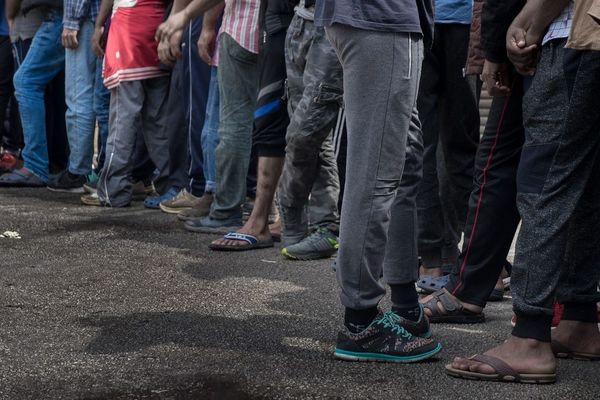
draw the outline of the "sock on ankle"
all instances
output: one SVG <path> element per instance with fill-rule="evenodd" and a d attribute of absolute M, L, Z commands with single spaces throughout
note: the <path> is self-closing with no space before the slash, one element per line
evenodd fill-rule
<path fill-rule="evenodd" d="M 598 322 L 597 306 L 595 302 L 590 303 L 564 303 L 564 310 L 562 315 L 561 320 L 570 321 L 576 321 L 590 323 L 594 323 Z"/>
<path fill-rule="evenodd" d="M 418 321 L 421 313 L 421 309 L 418 302 L 418 295 L 416 291 L 414 282 L 404 284 L 396 284 L 390 285 L 391 290 L 392 310 L 402 317 L 412 321 Z"/>
<path fill-rule="evenodd" d="M 375 319 L 379 312 L 377 307 L 359 310 L 348 308 L 345 309 L 345 314 L 344 321 L 345 325 L 350 331 L 354 333 L 358 333 L 364 330 Z"/>
<path fill-rule="evenodd" d="M 400 308 L 393 306 L 392 309 L 395 313 L 408 320 L 415 322 L 419 321 L 419 320 L 421 316 L 421 307 L 419 306 L 414 307 L 410 308 Z"/>

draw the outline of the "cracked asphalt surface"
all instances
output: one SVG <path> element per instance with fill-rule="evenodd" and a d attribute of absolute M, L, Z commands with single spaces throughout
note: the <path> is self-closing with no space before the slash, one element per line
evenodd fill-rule
<path fill-rule="evenodd" d="M 283 260 L 275 248 L 240 254 L 210 252 L 206 246 L 215 236 L 187 233 L 173 216 L 145 209 L 138 203 L 130 208 L 116 210 L 81 207 L 77 195 L 52 193 L 44 189 L 1 189 L 0 194 L 0 232 L 17 231 L 22 239 L 0 238 L 0 399 L 294 399 L 298 398 L 349 399 L 419 398 L 440 399 L 594 399 L 600 391 L 600 362 L 559 361 L 559 383 L 543 386 L 473 382 L 446 377 L 442 367 L 454 357 L 474 354 L 500 342 L 510 333 L 511 300 L 490 304 L 486 312 L 489 322 L 479 325 L 435 325 L 434 332 L 445 348 L 434 362 L 406 365 L 340 362 L 331 355 L 342 311 L 330 260 L 315 262 L 292 262 Z"/>

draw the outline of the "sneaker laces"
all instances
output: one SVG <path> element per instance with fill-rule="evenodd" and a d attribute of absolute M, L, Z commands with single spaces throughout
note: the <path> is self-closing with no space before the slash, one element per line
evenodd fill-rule
<path fill-rule="evenodd" d="M 392 311 L 388 311 L 378 320 L 376 322 L 377 324 L 382 325 L 390 330 L 394 333 L 407 339 L 411 339 L 413 335 L 398 323 L 401 318 Z"/>
<path fill-rule="evenodd" d="M 328 235 L 330 232 L 327 228 L 319 227 L 306 238 L 305 240 L 307 243 L 314 244 L 324 239 L 326 240 Z"/>

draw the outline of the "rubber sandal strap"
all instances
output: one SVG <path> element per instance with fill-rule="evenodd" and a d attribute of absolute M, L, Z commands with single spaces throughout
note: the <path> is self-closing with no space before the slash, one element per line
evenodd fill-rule
<path fill-rule="evenodd" d="M 254 236 L 253 235 L 234 232 L 231 232 L 224 235 L 224 239 L 233 240 L 244 241 L 251 245 L 255 245 L 258 243 L 258 239 Z"/>
<path fill-rule="evenodd" d="M 496 372 L 500 377 L 514 377 L 516 381 L 520 381 L 520 375 L 511 367 L 505 362 L 499 358 L 487 355 L 479 354 L 472 357 L 471 356 L 471 360 L 485 364 L 491 366 Z"/>

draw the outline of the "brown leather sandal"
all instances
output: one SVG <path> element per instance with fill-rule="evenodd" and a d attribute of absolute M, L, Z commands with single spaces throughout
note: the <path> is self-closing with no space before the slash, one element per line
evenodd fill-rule
<path fill-rule="evenodd" d="M 440 289 L 432 294 L 433 298 L 422 304 L 424 308 L 430 309 L 432 315 L 428 316 L 430 323 L 445 323 L 468 324 L 480 323 L 485 322 L 485 316 L 483 312 L 478 313 L 465 309 L 460 302 L 459 302 L 450 295 L 444 290 L 444 289 Z M 437 304 L 442 303 L 443 309 Z"/>
<path fill-rule="evenodd" d="M 535 384 L 554 383 L 556 380 L 556 373 L 542 374 L 536 374 L 518 373 L 504 361 L 496 357 L 485 355 L 476 355 L 469 358 L 477 362 L 491 366 L 496 372 L 492 374 L 488 374 L 452 368 L 451 364 L 445 366 L 447 374 L 454 377 L 475 380 L 479 380 L 503 382 L 530 383 Z"/>

